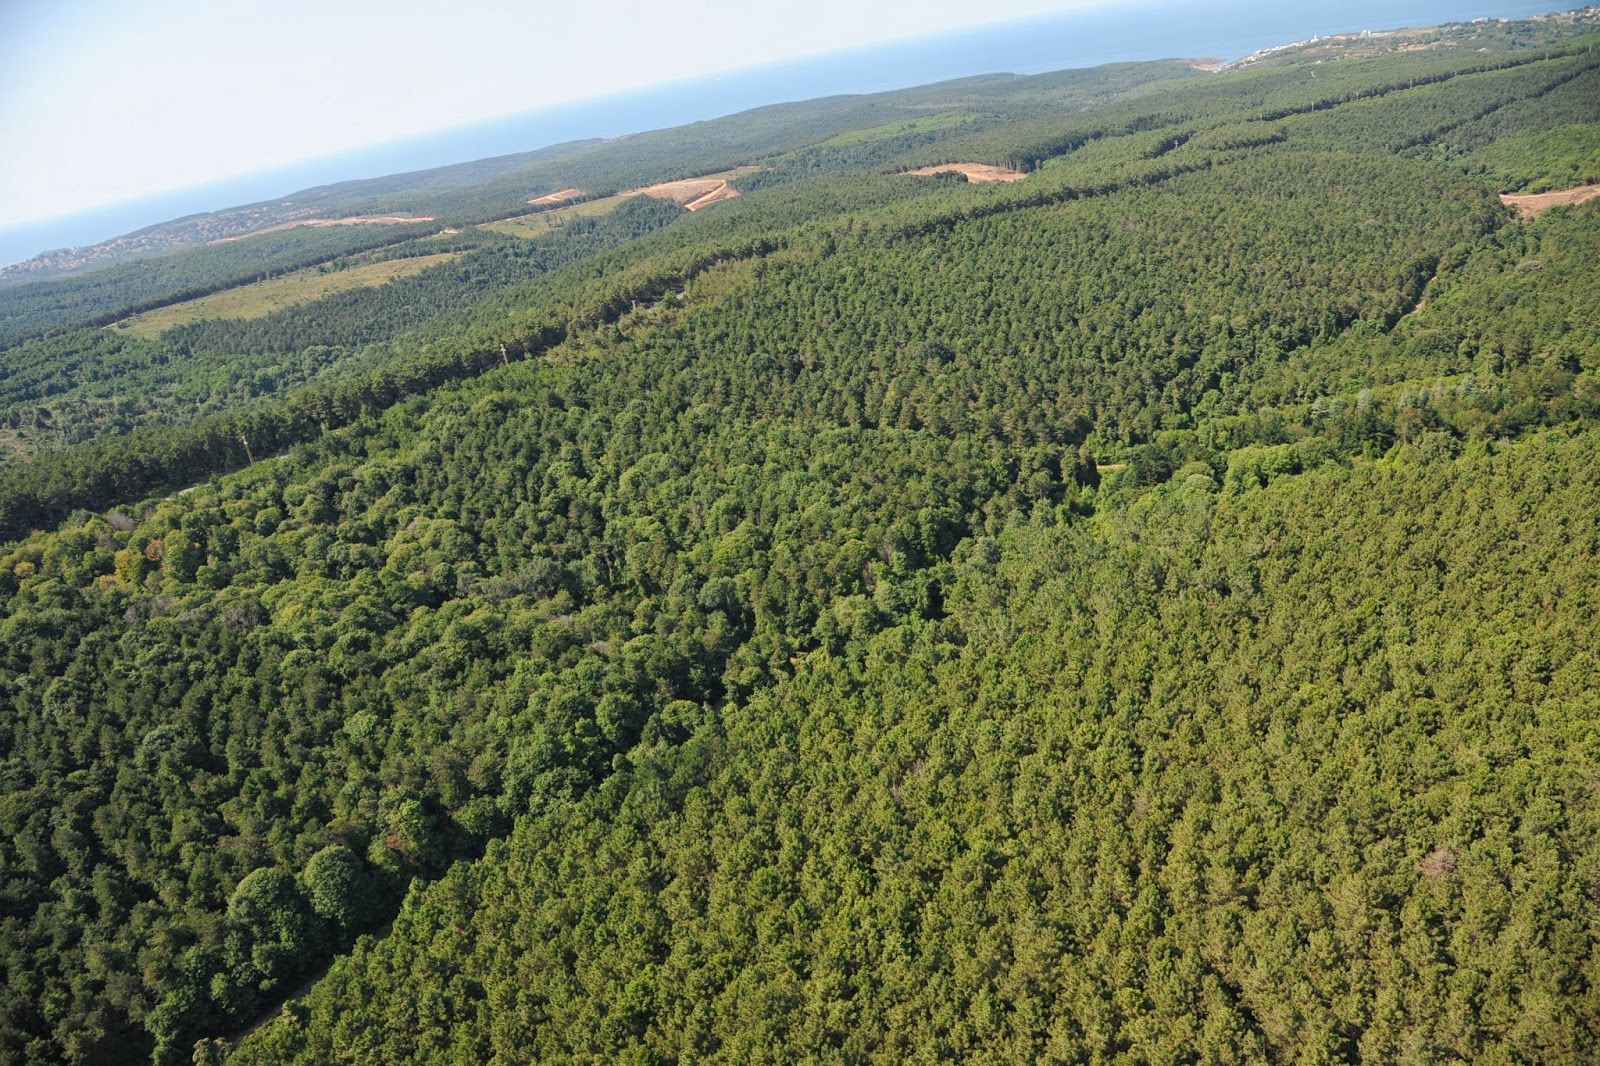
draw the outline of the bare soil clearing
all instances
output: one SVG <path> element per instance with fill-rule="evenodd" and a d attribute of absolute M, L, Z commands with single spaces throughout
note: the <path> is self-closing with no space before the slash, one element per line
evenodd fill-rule
<path fill-rule="evenodd" d="M 575 187 L 569 187 L 564 189 L 528 200 L 529 204 L 538 206 L 561 203 L 575 198 L 582 195 L 582 190 Z"/>
<path fill-rule="evenodd" d="M 730 184 L 732 180 L 757 168 L 751 166 L 695 178 L 671 181 L 625 191 L 619 195 L 626 197 L 643 195 L 675 202 L 692 212 L 713 204 L 740 196 L 739 190 Z"/>
<path fill-rule="evenodd" d="M 1568 189 L 1535 194 L 1502 194 L 1500 198 L 1503 204 L 1509 207 L 1521 217 L 1532 218 L 1553 207 L 1577 204 L 1600 196 L 1600 185 L 1586 185 Z"/>
<path fill-rule="evenodd" d="M 992 165 L 973 163 L 949 163 L 922 167 L 908 171 L 906 173 L 923 176 L 947 173 L 959 173 L 965 176 L 968 182 L 978 184 L 996 182 L 1011 182 L 1023 180 L 1027 177 L 1026 173 Z"/>
<path fill-rule="evenodd" d="M 674 202 L 692 211 L 716 202 L 738 196 L 739 192 L 724 179 L 685 179 L 627 191 L 620 195 L 627 196 L 643 195 Z"/>
<path fill-rule="evenodd" d="M 626 191 L 621 195 L 628 196 L 643 195 L 675 202 L 685 207 L 726 186 L 725 179 L 684 179 Z"/>
<path fill-rule="evenodd" d="M 217 239 L 207 243 L 222 244 L 257 236 L 302 227 L 322 228 L 327 227 L 372 224 L 401 225 L 435 221 L 435 216 L 416 216 L 391 215 L 387 216 L 358 216 L 336 219 L 302 219 L 285 222 L 237 235 Z"/>

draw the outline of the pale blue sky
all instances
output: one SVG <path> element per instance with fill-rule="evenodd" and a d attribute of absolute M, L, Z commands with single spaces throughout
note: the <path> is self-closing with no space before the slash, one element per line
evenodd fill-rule
<path fill-rule="evenodd" d="M 0 227 L 226 178 L 479 120 L 689 77 L 923 34 L 1119 2 L 1106 0 L 811 0 L 801 4 L 761 0 L 580 0 L 522 3 L 484 0 L 79 0 L 0 0 Z"/>

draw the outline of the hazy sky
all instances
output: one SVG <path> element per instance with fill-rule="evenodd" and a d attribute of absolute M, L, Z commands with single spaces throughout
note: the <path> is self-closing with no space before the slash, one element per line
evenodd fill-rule
<path fill-rule="evenodd" d="M 767 0 L 579 0 L 515 3 L 486 0 L 110 0 L 0 0 L 0 226 L 44 218 L 539 107 L 762 63 L 994 22 L 1117 2 L 1101 0 L 812 0 L 802 3 Z"/>

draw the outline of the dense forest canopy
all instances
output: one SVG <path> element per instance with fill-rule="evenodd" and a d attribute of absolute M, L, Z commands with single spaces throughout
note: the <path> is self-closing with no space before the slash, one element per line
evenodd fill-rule
<path fill-rule="evenodd" d="M 1600 532 L 1600 199 L 1519 213 L 1501 195 L 1579 189 L 1600 177 L 1600 12 L 1319 41 L 1211 73 L 1178 61 L 985 79 L 763 109 L 691 127 L 327 191 L 317 209 L 428 218 L 428 223 L 286 228 L 0 291 L 0 1062 L 726 1061 L 1582 1062 L 1600 1045 L 1600 707 L 1594 639 Z M 648 187 L 737 167 L 734 197 L 690 211 Z M 298 283 L 405 260 L 422 268 L 272 304 Z M 1017 170 L 1004 184 L 909 172 L 951 162 Z M 159 307 L 173 324 L 144 331 L 115 325 Z"/>

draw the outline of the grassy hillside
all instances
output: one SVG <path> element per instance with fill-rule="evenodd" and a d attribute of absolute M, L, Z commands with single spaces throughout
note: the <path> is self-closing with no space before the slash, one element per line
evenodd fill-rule
<path fill-rule="evenodd" d="M 460 253 L 438 252 L 403 258 L 378 261 L 336 270 L 319 267 L 308 268 L 275 278 L 237 287 L 136 315 L 114 324 L 114 328 L 143 337 L 155 336 L 180 326 L 210 319 L 247 319 L 258 318 L 335 293 L 380 285 L 453 261 Z"/>
<path fill-rule="evenodd" d="M 0 1061 L 752 1061 L 1584 1061 L 1599 1031 L 1593 628 L 1600 431 L 1600 201 L 1520 218 L 1497 198 L 1581 164 L 1600 60 L 1591 18 L 1480 25 L 1304 45 L 1215 74 L 1172 62 L 966 82 L 775 108 L 557 156 L 425 199 L 404 182 L 361 209 L 436 214 L 426 230 L 378 247 L 317 244 L 335 231 L 289 230 L 214 250 L 174 255 L 153 277 L 215 279 L 215 296 L 143 296 L 158 331 L 100 329 L 129 268 L 59 283 L 61 324 L 0 354 L 0 704 Z M 695 211 L 621 190 L 737 167 L 740 196 Z M 1022 166 L 1026 179 L 997 186 L 905 171 L 945 161 Z M 342 277 L 389 279 L 264 308 L 265 295 Z M 580 204 L 527 203 L 575 185 Z"/>

